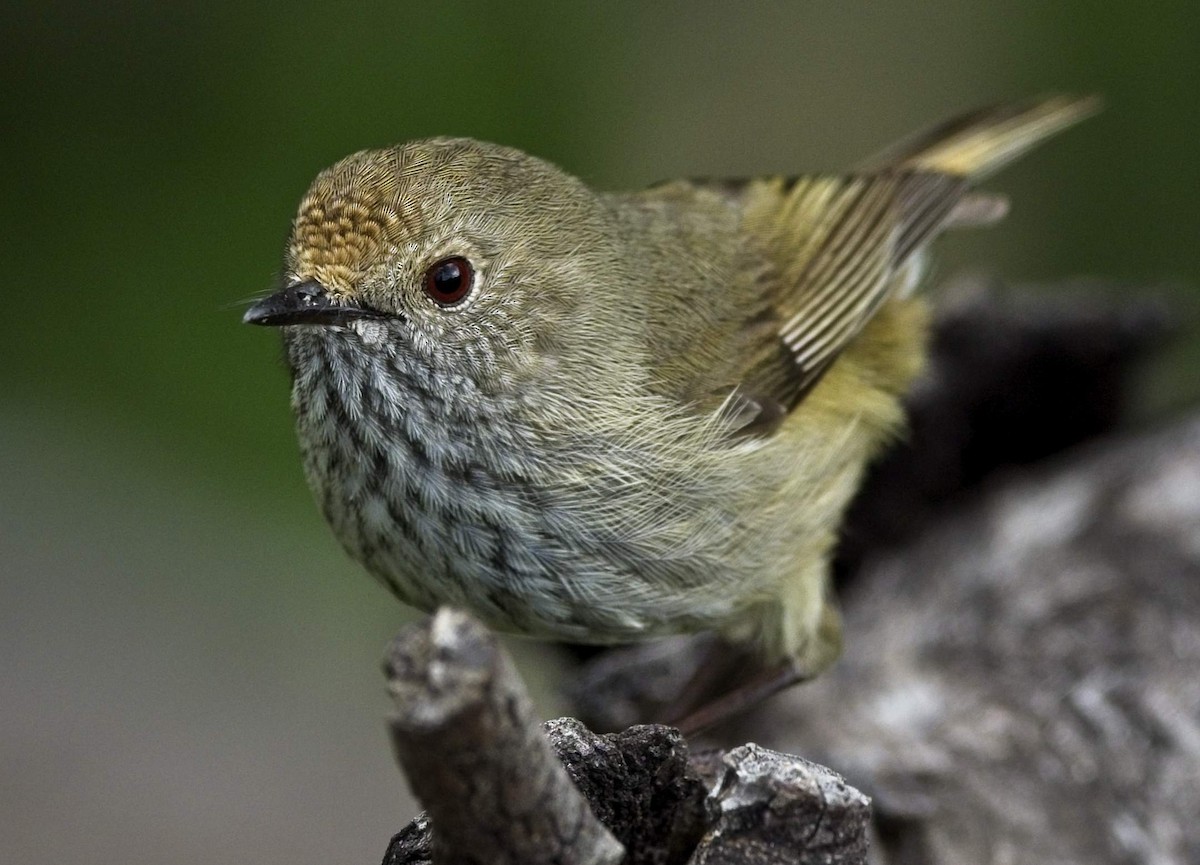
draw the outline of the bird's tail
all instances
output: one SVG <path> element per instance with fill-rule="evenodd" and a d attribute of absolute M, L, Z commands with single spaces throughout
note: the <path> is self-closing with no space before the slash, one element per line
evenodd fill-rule
<path fill-rule="evenodd" d="M 1102 107 L 1098 96 L 1076 96 L 1056 94 L 1038 98 L 1028 102 L 989 107 L 957 117 L 903 140 L 868 160 L 863 167 L 873 170 L 895 168 L 937 172 L 978 180 L 993 173 L 1044 140 L 1094 114 Z"/>

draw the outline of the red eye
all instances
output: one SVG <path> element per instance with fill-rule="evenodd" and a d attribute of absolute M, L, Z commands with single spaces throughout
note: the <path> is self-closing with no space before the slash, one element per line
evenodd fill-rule
<path fill-rule="evenodd" d="M 474 272 L 469 261 L 462 257 L 450 257 L 437 262 L 427 269 L 424 279 L 424 291 L 437 303 L 444 306 L 451 306 L 460 302 L 467 296 L 473 286 Z"/>

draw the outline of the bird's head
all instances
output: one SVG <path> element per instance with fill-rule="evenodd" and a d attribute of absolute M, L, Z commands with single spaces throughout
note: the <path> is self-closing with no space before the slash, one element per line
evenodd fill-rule
<path fill-rule="evenodd" d="M 432 365 L 473 377 L 481 386 L 500 387 L 559 354 L 574 330 L 586 329 L 596 307 L 597 284 L 618 262 L 610 214 L 604 202 L 578 180 L 543 161 L 516 150 L 466 139 L 438 138 L 354 154 L 319 174 L 302 200 L 287 245 L 282 289 L 252 306 L 243 317 L 247 323 L 284 326 L 287 339 L 362 338 L 367 344 L 415 353 Z"/>

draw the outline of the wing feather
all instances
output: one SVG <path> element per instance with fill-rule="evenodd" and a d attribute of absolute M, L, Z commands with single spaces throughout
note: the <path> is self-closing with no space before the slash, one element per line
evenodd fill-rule
<path fill-rule="evenodd" d="M 1091 97 L 1052 96 L 1021 105 L 986 109 L 956 118 L 891 148 L 855 174 L 676 182 L 646 193 L 681 203 L 692 196 L 735 209 L 742 252 L 717 320 L 734 331 L 720 342 L 726 350 L 718 370 L 696 368 L 698 380 L 688 393 L 706 393 L 706 380 L 720 404 L 733 407 L 749 432 L 768 433 L 820 380 L 824 373 L 894 293 L 912 283 L 917 254 L 944 229 L 955 224 L 989 224 L 1004 215 L 1005 199 L 969 190 L 971 182 L 994 171 L 1036 143 L 1093 113 L 1099 103 Z M 732 397 L 719 386 L 728 379 L 738 383 Z"/>
<path fill-rule="evenodd" d="M 782 204 L 777 212 L 790 215 L 799 227 L 820 226 L 820 242 L 809 248 L 807 259 L 798 257 L 778 275 L 787 294 L 776 299 L 785 316 L 778 335 L 789 352 L 792 365 L 782 402 L 791 407 L 812 387 L 850 341 L 854 339 L 899 283 L 896 276 L 911 255 L 943 226 L 967 187 L 957 178 L 928 173 L 894 172 L 868 176 L 838 178 L 812 177 L 798 180 L 790 193 L 798 202 Z M 786 224 L 775 242 L 780 255 L 788 240 Z M 814 186 L 827 190 L 823 195 L 813 194 Z"/>

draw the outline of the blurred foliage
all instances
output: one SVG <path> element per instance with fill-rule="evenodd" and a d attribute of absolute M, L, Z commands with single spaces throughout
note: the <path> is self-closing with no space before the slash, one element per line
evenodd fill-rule
<path fill-rule="evenodd" d="M 316 170 L 353 150 L 429 134 L 454 133 L 501 141 L 535 152 L 604 187 L 633 186 L 676 174 L 731 174 L 841 167 L 918 126 L 975 104 L 1057 89 L 1105 93 L 1108 112 L 1021 163 L 996 182 L 1014 197 L 1013 217 L 1001 229 L 948 242 L 941 273 L 968 262 L 1020 280 L 1051 280 L 1084 272 L 1148 285 L 1171 280 L 1200 285 L 1200 169 L 1194 155 L 1200 131 L 1200 11 L 1192 0 L 1141 5 L 1022 1 L 999 4 L 694 3 L 518 4 L 466 0 L 434 4 L 258 4 L 130 1 L 104 4 L 67 1 L 9 10 L 3 33 L 3 152 L 9 208 L 3 239 L 10 324 L 0 352 L 3 400 L 34 400 L 123 419 L 196 475 L 224 480 L 228 494 L 273 497 L 301 492 L 275 335 L 239 326 L 240 302 L 271 286 L 292 209 Z"/>

